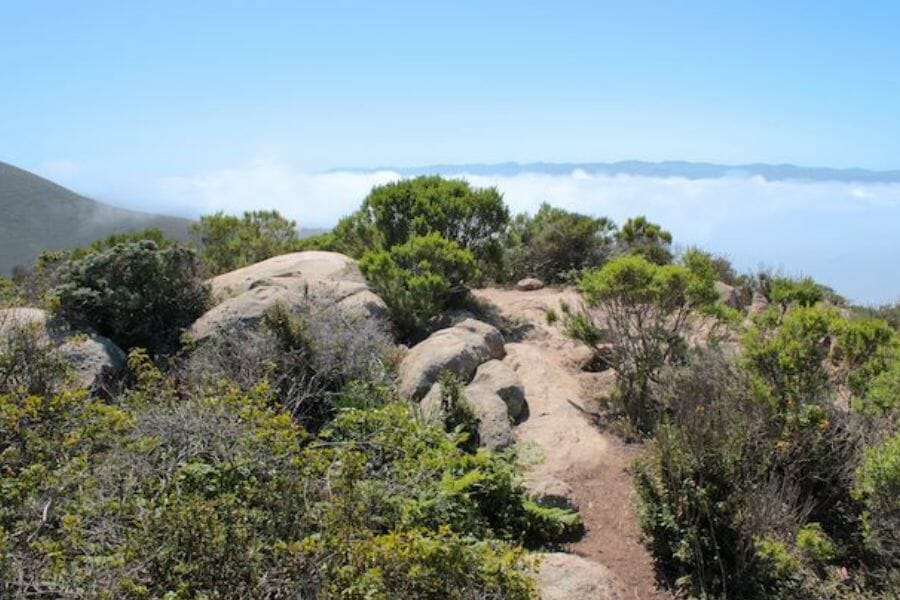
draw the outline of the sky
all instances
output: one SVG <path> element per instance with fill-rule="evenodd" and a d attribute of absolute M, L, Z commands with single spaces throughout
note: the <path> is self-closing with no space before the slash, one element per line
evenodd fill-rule
<path fill-rule="evenodd" d="M 341 169 L 510 161 L 587 162 L 624 160 L 794 163 L 809 166 L 900 169 L 900 36 L 900 2 L 812 2 L 480 1 L 433 2 L 167 1 L 141 2 L 0 0 L 0 159 L 50 178 L 87 195 L 132 208 L 194 216 L 203 212 L 277 206 L 307 226 L 325 226 L 358 203 L 371 185 L 396 177 L 389 170 L 361 175 Z M 852 233 L 865 242 L 886 223 L 900 223 L 897 186 L 771 184 L 754 180 L 693 182 L 571 176 L 544 178 L 526 175 L 480 182 L 499 186 L 513 206 L 531 211 L 542 199 L 596 213 L 657 212 L 677 223 L 671 229 L 686 241 L 739 246 L 734 256 L 745 263 L 768 260 L 769 246 L 752 255 L 752 240 L 715 238 L 710 230 L 743 233 L 741 209 L 768 215 L 764 230 L 779 230 L 781 214 L 800 214 L 819 224 L 829 205 L 862 212 Z M 776 247 L 787 271 L 819 270 L 807 256 L 835 247 L 825 239 L 840 221 L 831 220 Z M 834 265 L 832 279 L 847 281 L 857 296 L 877 300 L 900 297 L 900 287 L 852 284 L 853 270 Z M 688 206 L 694 219 L 680 217 Z"/>

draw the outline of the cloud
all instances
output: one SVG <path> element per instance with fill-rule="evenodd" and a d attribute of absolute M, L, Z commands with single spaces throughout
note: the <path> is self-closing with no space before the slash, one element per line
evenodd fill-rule
<path fill-rule="evenodd" d="M 458 174 L 477 186 L 497 186 L 513 212 L 534 212 L 542 201 L 587 214 L 608 216 L 619 222 L 641 213 L 669 228 L 680 245 L 700 245 L 729 256 L 740 269 L 749 270 L 763 265 L 793 274 L 807 274 L 826 282 L 855 300 L 867 302 L 893 301 L 900 297 L 900 237 L 894 232 L 900 222 L 900 183 L 868 184 L 821 181 L 769 181 L 761 177 L 736 174 L 719 178 L 697 179 L 619 175 L 597 175 L 578 170 L 566 175 L 525 173 L 505 176 Z M 150 185 L 155 204 L 141 204 L 140 209 L 196 215 L 219 211 L 238 213 L 244 210 L 275 208 L 306 227 L 327 227 L 356 208 L 372 187 L 402 178 L 399 174 L 388 171 L 370 173 L 348 172 L 309 173 L 281 161 L 268 159 L 233 168 L 165 178 Z"/>

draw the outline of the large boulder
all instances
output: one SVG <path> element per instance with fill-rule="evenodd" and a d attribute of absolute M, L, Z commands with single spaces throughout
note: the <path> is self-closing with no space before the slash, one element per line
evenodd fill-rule
<path fill-rule="evenodd" d="M 540 600 L 624 600 L 626 596 L 622 585 L 606 567 L 573 554 L 559 553 L 549 553 L 541 556 L 540 568 L 537 579 L 539 596 Z"/>
<path fill-rule="evenodd" d="M 44 310 L 32 308 L 11 308 L 0 310 L 0 339 L 4 339 L 14 331 L 23 327 L 32 327 L 47 344 L 55 347 L 72 368 L 78 385 L 85 388 L 94 388 L 103 384 L 108 378 L 119 374 L 126 368 L 126 354 L 109 339 L 92 332 L 77 332 L 63 322 L 54 319 Z"/>
<path fill-rule="evenodd" d="M 499 396 L 503 400 L 507 407 L 509 418 L 517 422 L 527 416 L 527 407 L 524 386 L 516 372 L 501 360 L 489 360 L 478 367 L 469 387 L 483 387 Z"/>
<path fill-rule="evenodd" d="M 495 327 L 473 319 L 466 319 L 453 326 L 436 332 L 409 350 L 398 367 L 399 389 L 401 395 L 419 401 L 426 395 L 444 371 L 448 371 L 458 376 L 463 383 L 471 380 L 478 366 L 491 359 L 501 359 L 505 354 L 502 335 Z"/>
<path fill-rule="evenodd" d="M 311 251 L 278 256 L 213 278 L 209 283 L 216 305 L 196 321 L 189 332 L 194 341 L 200 341 L 218 332 L 256 326 L 267 310 L 280 303 L 290 309 L 311 302 L 322 307 L 336 306 L 347 312 L 349 317 L 375 319 L 387 330 L 390 326 L 387 308 L 383 300 L 370 290 L 353 259 L 338 253 Z"/>
<path fill-rule="evenodd" d="M 742 306 L 740 294 L 736 288 L 721 281 L 715 281 L 714 286 L 719 295 L 720 302 L 733 309 L 740 310 Z"/>

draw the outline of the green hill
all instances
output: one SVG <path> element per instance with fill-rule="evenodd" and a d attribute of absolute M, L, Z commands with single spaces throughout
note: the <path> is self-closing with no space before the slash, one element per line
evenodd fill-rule
<path fill-rule="evenodd" d="M 16 265 L 30 265 L 42 250 L 67 248 L 82 245 L 111 233 L 153 227 L 159 228 L 172 238 L 182 239 L 188 236 L 189 219 L 150 214 L 113 207 L 82 196 L 39 176 L 0 161 L 0 275 L 8 275 Z"/>

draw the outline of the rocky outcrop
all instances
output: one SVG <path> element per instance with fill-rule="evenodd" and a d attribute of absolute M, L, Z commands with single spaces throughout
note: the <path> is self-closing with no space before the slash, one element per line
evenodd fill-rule
<path fill-rule="evenodd" d="M 541 556 L 541 563 L 537 578 L 538 590 L 540 600 L 625 600 L 625 595 L 622 585 L 608 569 L 602 565 L 572 554 L 558 553 L 549 553 Z"/>
<path fill-rule="evenodd" d="M 754 292 L 752 298 L 751 304 L 747 312 L 751 315 L 756 315 L 766 310 L 769 305 L 768 299 L 762 294 L 758 292 Z"/>
<path fill-rule="evenodd" d="M 356 261 L 344 255 L 331 252 L 309 251 L 278 256 L 216 277 L 209 281 L 212 297 L 219 303 L 198 319 L 189 332 L 194 341 L 200 341 L 220 331 L 252 327 L 260 321 L 267 310 L 280 303 L 288 308 L 295 308 L 311 301 L 321 307 L 336 306 L 346 311 L 348 316 L 378 320 L 386 330 L 390 328 L 387 308 L 383 300 L 370 290 L 358 268 Z"/>
<path fill-rule="evenodd" d="M 713 284 L 716 290 L 722 303 L 729 307 L 737 310 L 741 310 L 742 304 L 740 294 L 736 288 L 721 281 L 717 281 Z"/>
<path fill-rule="evenodd" d="M 61 355 L 72 368 L 78 385 L 85 388 L 94 388 L 100 386 L 110 377 L 117 375 L 123 371 L 126 365 L 126 354 L 109 339 L 92 332 L 78 332 L 62 322 L 55 320 L 44 310 L 32 308 L 12 308 L 0 310 L 0 339 L 3 339 L 17 329 L 24 327 L 33 327 L 38 335 L 47 343 L 57 348 Z"/>
<path fill-rule="evenodd" d="M 402 396 L 418 401 L 427 394 L 443 372 L 448 371 L 456 375 L 463 383 L 471 380 L 478 366 L 491 359 L 501 359 L 505 354 L 502 335 L 495 327 L 473 319 L 466 319 L 451 327 L 437 331 L 423 341 L 409 349 L 398 368 L 399 390 Z"/>
<path fill-rule="evenodd" d="M 535 278 L 524 278 L 526 279 L 519 280 L 516 285 L 517 290 L 522 291 L 533 291 L 542 289 L 544 286 L 544 282 L 539 279 Z"/>

